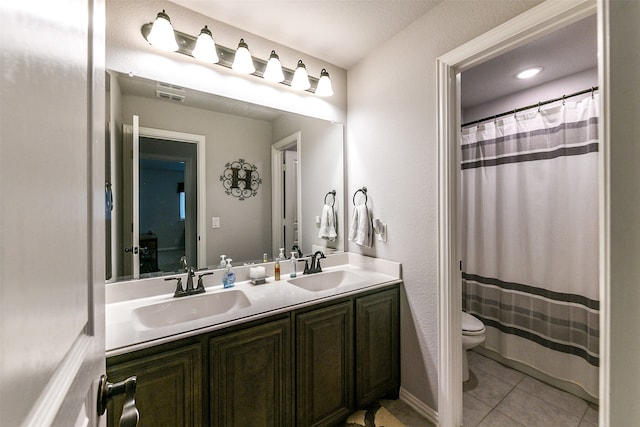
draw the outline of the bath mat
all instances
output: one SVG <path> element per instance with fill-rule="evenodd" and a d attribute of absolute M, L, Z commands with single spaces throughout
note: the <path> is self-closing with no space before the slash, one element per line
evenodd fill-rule
<path fill-rule="evenodd" d="M 349 416 L 343 427 L 404 427 L 406 426 L 402 423 L 377 402 L 366 409 L 357 411 Z"/>

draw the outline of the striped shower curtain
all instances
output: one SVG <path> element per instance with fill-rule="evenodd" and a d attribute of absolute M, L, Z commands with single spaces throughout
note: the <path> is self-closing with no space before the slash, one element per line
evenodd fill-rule
<path fill-rule="evenodd" d="M 463 309 L 481 319 L 487 327 L 486 348 L 508 359 L 522 363 L 553 377 L 576 384 L 594 398 L 598 396 L 599 334 L 598 225 L 598 100 L 593 95 L 583 100 L 486 123 L 462 130 L 463 222 Z"/>

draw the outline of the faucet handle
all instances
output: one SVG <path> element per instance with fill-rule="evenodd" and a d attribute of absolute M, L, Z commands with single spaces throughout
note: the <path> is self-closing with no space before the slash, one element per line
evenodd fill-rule
<path fill-rule="evenodd" d="M 165 281 L 176 280 L 177 284 L 176 289 L 174 293 L 174 297 L 178 297 L 182 296 L 186 294 L 186 291 L 183 289 L 181 279 L 180 277 L 169 277 L 171 278 L 166 278 L 164 279 Z"/>
<path fill-rule="evenodd" d="M 198 283 L 194 293 L 201 293 L 205 292 L 205 290 L 202 277 L 205 276 L 209 275 L 213 275 L 214 273 L 213 271 L 209 271 L 211 272 L 203 273 L 198 275 Z"/>

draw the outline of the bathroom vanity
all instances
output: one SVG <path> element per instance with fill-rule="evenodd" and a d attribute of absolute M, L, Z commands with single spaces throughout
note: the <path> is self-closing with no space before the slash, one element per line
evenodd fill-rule
<path fill-rule="evenodd" d="M 217 285 L 207 287 L 207 293 L 179 299 L 185 301 L 223 292 L 238 291 L 245 295 L 249 303 L 236 304 L 231 317 L 226 313 L 211 316 L 204 327 L 199 320 L 183 320 L 177 324 L 154 323 L 155 328 L 142 325 L 135 310 L 159 304 L 157 300 L 171 296 L 161 295 L 112 302 L 107 305 L 107 370 L 110 381 L 119 381 L 133 375 L 138 377 L 136 403 L 141 415 L 141 425 L 329 426 L 341 422 L 357 408 L 365 406 L 384 396 L 397 396 L 400 383 L 399 338 L 399 292 L 401 284 L 399 264 L 350 254 L 328 257 L 324 272 L 289 281 L 287 272 L 283 272 L 283 280 L 255 286 L 243 281 L 234 288 L 223 290 Z M 115 400 L 109 410 L 108 425 L 117 425 L 123 401 Z M 130 313 L 131 332 L 118 320 Z M 237 273 L 240 279 L 245 273 L 240 269 Z"/>

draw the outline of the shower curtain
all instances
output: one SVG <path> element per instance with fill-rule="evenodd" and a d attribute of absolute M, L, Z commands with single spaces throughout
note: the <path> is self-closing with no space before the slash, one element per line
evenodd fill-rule
<path fill-rule="evenodd" d="M 484 346 L 507 359 L 518 361 L 550 376 L 576 384 L 595 399 L 598 395 L 599 335 L 598 229 L 598 96 L 591 95 L 587 99 L 490 122 L 462 130 L 463 222 L 463 309 L 481 319 L 487 327 L 487 337 Z"/>

